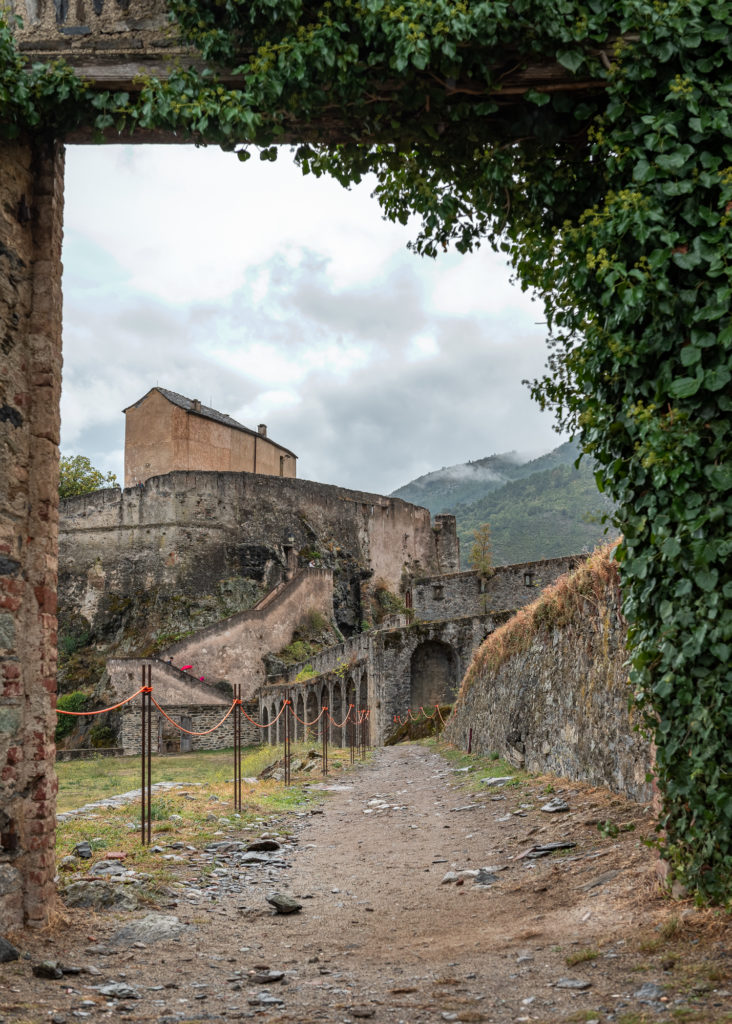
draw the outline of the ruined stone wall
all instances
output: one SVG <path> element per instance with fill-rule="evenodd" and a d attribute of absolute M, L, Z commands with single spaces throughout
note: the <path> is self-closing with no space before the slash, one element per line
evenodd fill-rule
<path fill-rule="evenodd" d="M 231 691 L 227 688 L 217 688 L 201 682 L 193 676 L 158 659 L 111 659 L 106 663 L 109 679 L 108 699 L 115 703 L 128 697 L 139 689 L 142 684 L 142 666 L 150 666 L 150 679 L 155 699 L 162 704 L 229 706 L 231 699 Z"/>
<path fill-rule="evenodd" d="M 471 728 L 473 751 L 484 754 L 494 751 L 531 771 L 548 772 L 609 787 L 636 800 L 650 800 L 652 787 L 645 780 L 652 764 L 649 744 L 635 728 L 628 707 L 626 632 L 620 612 L 620 598 L 617 580 L 598 597 L 595 593 L 578 598 L 569 621 L 548 629 L 535 629 L 529 648 L 505 660 L 496 670 L 480 669 L 481 650 L 472 669 L 473 683 L 463 691 L 445 731 L 444 738 L 465 750 Z"/>
<path fill-rule="evenodd" d="M 414 573 L 458 569 L 459 553 L 453 517 L 434 531 L 428 511 L 399 500 L 307 481 L 248 474 L 179 472 L 149 479 L 142 488 L 108 490 L 64 500 L 61 511 L 59 585 L 62 613 L 73 610 L 87 623 L 92 634 L 100 632 L 130 603 L 155 597 L 156 606 L 191 595 L 215 595 L 222 581 L 248 579 L 271 588 L 284 576 L 290 543 L 305 565 L 311 562 L 334 569 L 336 618 L 346 633 L 360 626 L 360 581 L 367 575 L 385 579 L 391 589 L 398 592 L 404 567 Z M 133 648 L 118 653 L 139 653 Z"/>
<path fill-rule="evenodd" d="M 311 609 L 317 611 L 329 622 L 333 616 L 333 579 L 330 570 L 306 569 L 286 584 L 278 594 L 261 607 L 242 613 L 202 631 L 191 638 L 170 646 L 161 652 L 161 658 L 173 657 L 175 665 L 193 664 L 192 674 L 209 682 L 225 681 L 232 685 L 241 685 L 244 697 L 251 697 L 265 681 L 264 654 L 285 648 L 291 641 L 294 630 Z"/>
<path fill-rule="evenodd" d="M 536 600 L 537 593 L 555 581 L 559 576 L 572 570 L 587 556 L 567 556 L 496 567 L 490 577 L 483 580 L 473 571 L 417 578 L 412 584 L 412 598 L 415 617 L 424 620 L 438 620 L 519 608 Z M 527 586 L 526 575 L 530 574 L 530 582 Z"/>
<path fill-rule="evenodd" d="M 55 807 L 56 784 L 53 741 L 56 682 L 56 553 L 57 549 L 59 404 L 61 372 L 61 256 L 63 188 L 63 149 L 54 144 L 0 143 L 0 469 L 0 831 L 0 934 L 25 925 L 44 925 L 53 901 Z"/>
<path fill-rule="evenodd" d="M 224 715 L 225 709 L 208 705 L 185 705 L 161 704 L 168 715 L 179 725 L 184 718 L 188 721 L 187 728 L 193 732 L 203 732 L 214 729 L 203 736 L 190 736 L 190 751 L 233 749 L 233 712 L 219 728 L 214 728 Z M 141 705 L 138 699 L 126 706 L 121 717 L 120 742 L 126 756 L 139 754 L 141 749 Z M 175 730 L 153 705 L 151 734 L 153 752 L 165 752 L 158 749 L 158 740 L 161 725 L 172 735 Z M 244 747 L 261 744 L 261 732 L 242 715 L 241 743 Z M 246 709 L 253 718 L 256 711 L 256 705 L 247 704 Z"/>
<path fill-rule="evenodd" d="M 288 693 L 293 699 L 314 689 L 318 694 L 318 710 L 321 691 L 324 687 L 332 700 L 337 687 L 350 679 L 358 680 L 365 673 L 368 706 L 371 710 L 371 739 L 378 745 L 392 732 L 395 715 L 403 717 L 409 707 L 417 714 L 418 707 L 412 705 L 414 678 L 415 656 L 421 651 L 429 652 L 432 645 L 449 652 L 450 676 L 449 684 L 455 692 L 474 653 L 484 639 L 509 617 L 505 612 L 492 615 L 477 615 L 451 621 L 416 623 L 410 626 L 369 632 L 327 649 L 308 659 L 308 663 L 289 666 L 285 671 L 270 679 L 260 693 L 260 714 L 265 707 L 271 716 L 271 706 Z M 297 678 L 307 666 L 315 675 L 298 683 Z"/>

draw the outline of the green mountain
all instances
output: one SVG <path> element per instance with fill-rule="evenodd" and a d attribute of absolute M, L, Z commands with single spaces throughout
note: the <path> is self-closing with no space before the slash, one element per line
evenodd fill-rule
<path fill-rule="evenodd" d="M 474 530 L 483 523 L 490 522 L 494 564 L 509 564 L 591 550 L 598 544 L 618 533 L 602 524 L 602 515 L 612 513 L 612 503 L 597 490 L 592 461 L 585 457 L 577 470 L 574 465 L 579 452 L 575 444 L 569 442 L 540 457 L 523 463 L 517 453 L 506 453 L 429 473 L 395 491 L 393 495 L 428 508 L 431 513 L 450 512 L 456 516 L 463 568 L 468 568 Z"/>
<path fill-rule="evenodd" d="M 501 488 L 510 481 L 522 479 L 534 473 L 560 465 L 570 465 L 576 460 L 578 453 L 576 446 L 571 443 L 565 443 L 547 454 L 526 463 L 517 452 L 497 454 L 478 460 L 443 468 L 424 475 L 392 492 L 392 496 L 429 508 L 431 515 L 454 510 L 456 506 L 477 501 L 486 495 Z"/>
<path fill-rule="evenodd" d="M 460 505 L 452 510 L 457 519 L 458 534 L 461 544 L 461 564 L 468 569 L 474 530 L 484 522 L 490 523 L 494 564 L 510 564 L 591 550 L 598 544 L 617 535 L 615 528 L 602 524 L 602 517 L 612 512 L 612 503 L 597 490 L 592 463 L 584 458 L 579 467 L 560 465 L 534 473 L 523 479 L 510 482 L 476 502 Z"/>

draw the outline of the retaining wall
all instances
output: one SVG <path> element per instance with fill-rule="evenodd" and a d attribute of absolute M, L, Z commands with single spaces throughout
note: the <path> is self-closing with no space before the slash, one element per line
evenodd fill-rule
<path fill-rule="evenodd" d="M 498 637 L 492 639 L 478 652 L 460 696 L 443 735 L 446 740 L 465 750 L 471 727 L 473 750 L 484 755 L 493 751 L 534 772 L 549 772 L 607 787 L 640 801 L 651 799 L 651 784 L 646 781 L 652 762 L 649 742 L 635 728 L 635 721 L 628 709 L 629 692 L 625 625 L 621 615 L 617 569 L 612 562 L 610 584 L 596 582 L 586 594 L 576 590 L 587 583 L 587 569 L 582 584 L 575 573 L 575 595 L 569 620 L 551 628 L 535 626 L 529 648 L 506 659 L 495 671 L 480 667 Z M 552 610 L 547 611 L 546 620 L 552 621 Z M 547 594 L 537 604 L 547 601 Z"/>
<path fill-rule="evenodd" d="M 496 567 L 485 581 L 474 571 L 416 578 L 412 586 L 412 598 L 415 617 L 424 620 L 437 620 L 516 609 L 535 601 L 538 593 L 551 584 L 560 576 L 573 570 L 587 556 L 566 556 L 511 565 Z"/>

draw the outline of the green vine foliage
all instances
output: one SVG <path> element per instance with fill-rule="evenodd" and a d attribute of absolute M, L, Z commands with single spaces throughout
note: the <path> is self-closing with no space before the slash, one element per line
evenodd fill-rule
<path fill-rule="evenodd" d="M 486 242 L 506 252 L 522 285 L 543 293 L 551 336 L 548 373 L 531 388 L 540 403 L 552 407 L 599 464 L 598 483 L 617 502 L 625 613 L 630 625 L 633 697 L 655 739 L 662 808 L 659 843 L 675 874 L 707 901 L 727 902 L 732 896 L 732 735 L 729 418 L 732 173 L 732 2 L 725 0 L 286 0 L 172 0 L 171 11 L 181 33 L 203 60 L 204 70 L 175 67 L 166 81 L 145 80 L 133 94 L 96 91 L 61 65 L 24 67 L 7 27 L 0 29 L 0 126 L 7 137 L 29 130 L 58 133 L 81 124 L 105 137 L 151 127 L 250 154 L 245 143 L 259 146 L 261 159 L 275 159 L 278 141 L 296 142 L 296 158 L 305 172 L 333 175 L 346 186 L 374 171 L 384 216 L 404 222 L 416 213 L 422 222 L 412 248 L 429 257 L 452 245 L 465 252 Z M 500 90 L 512 65 L 554 61 L 578 84 L 594 81 L 602 87 L 562 91 L 531 90 L 518 101 Z M 215 71 L 223 67 L 237 72 L 236 88 Z"/>

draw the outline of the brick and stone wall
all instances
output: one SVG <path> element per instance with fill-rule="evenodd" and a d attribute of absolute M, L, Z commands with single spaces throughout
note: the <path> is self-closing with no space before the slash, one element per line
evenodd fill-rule
<path fill-rule="evenodd" d="M 307 663 L 291 666 L 284 672 L 270 678 L 260 693 L 260 717 L 266 709 L 269 722 L 285 694 L 295 701 L 302 693 L 304 706 L 322 707 L 322 701 L 326 701 L 335 720 L 341 720 L 348 706 L 346 695 L 350 681 L 361 702 L 365 696 L 370 713 L 371 741 L 379 745 L 392 731 L 395 716 L 403 716 L 409 707 L 417 714 L 420 704 L 451 702 L 474 652 L 486 637 L 509 617 L 505 612 L 492 615 L 479 615 L 443 622 L 423 622 L 404 627 L 369 632 L 332 647 L 309 659 Z M 304 670 L 316 674 L 298 683 L 297 678 Z M 315 702 L 308 696 L 315 693 Z M 428 695 L 435 698 L 426 702 Z"/>
<path fill-rule="evenodd" d="M 0 459 L 0 847 L 0 934 L 23 925 L 44 925 L 53 902 L 55 806 L 54 739 L 56 679 L 56 555 L 57 551 L 59 404 L 61 373 L 61 256 L 63 188 L 63 148 L 50 144 L 1 143 L 0 148 Z"/>
<path fill-rule="evenodd" d="M 561 575 L 574 569 L 587 556 L 566 556 L 536 561 L 496 567 L 489 578 L 482 580 L 476 572 L 471 571 L 416 578 L 412 585 L 412 598 L 414 613 L 419 620 L 438 620 L 519 608 L 534 601 L 538 592 L 552 583 Z"/>
<path fill-rule="evenodd" d="M 441 517 L 434 530 L 427 510 L 399 500 L 298 479 L 284 479 L 245 473 L 207 473 L 179 472 L 149 479 L 142 488 L 106 490 L 65 500 L 61 506 L 59 588 L 63 616 L 73 609 L 96 634 L 128 604 L 154 591 L 159 600 L 216 593 L 223 580 L 247 578 L 272 586 L 284 577 L 289 551 L 302 552 L 301 560 L 331 567 L 335 572 L 335 611 L 340 627 L 348 633 L 361 623 L 360 582 L 366 575 L 384 579 L 395 593 L 399 590 L 404 569 L 413 574 L 456 570 L 460 562 L 454 517 Z"/>
<path fill-rule="evenodd" d="M 533 641 L 526 650 L 507 659 L 495 670 L 481 669 L 482 649 L 471 669 L 472 685 L 464 688 L 445 731 L 444 738 L 465 750 L 471 727 L 473 750 L 480 753 L 496 752 L 531 771 L 548 772 L 605 786 L 641 801 L 651 799 L 651 786 L 645 779 L 651 767 L 650 745 L 636 729 L 628 707 L 629 698 L 625 624 L 622 620 L 616 570 L 612 569 L 613 582 L 576 599 L 569 621 L 551 628 L 534 630 Z"/>
<path fill-rule="evenodd" d="M 207 750 L 217 750 L 233 748 L 233 717 L 234 711 L 219 728 L 214 728 L 222 719 L 227 709 L 206 704 L 202 705 L 187 704 L 181 705 L 159 702 L 169 717 L 192 732 L 212 731 L 203 736 L 188 736 L 178 732 L 153 704 L 151 733 L 153 753 Z M 126 706 L 121 717 L 121 745 L 126 755 L 140 754 L 141 745 L 141 705 L 138 699 Z M 242 715 L 241 741 L 243 746 L 251 746 L 261 744 L 261 732 Z M 255 717 L 258 704 L 249 702 L 244 706 L 251 717 Z"/>

